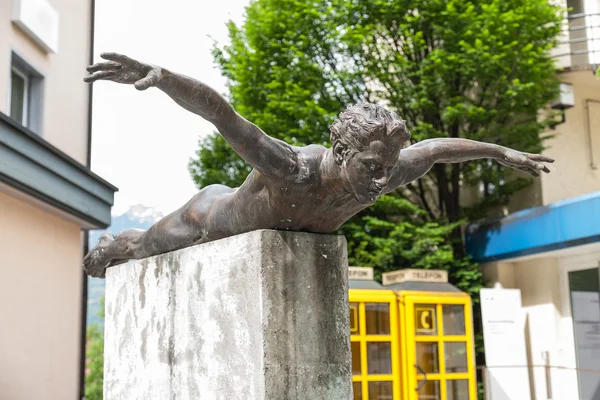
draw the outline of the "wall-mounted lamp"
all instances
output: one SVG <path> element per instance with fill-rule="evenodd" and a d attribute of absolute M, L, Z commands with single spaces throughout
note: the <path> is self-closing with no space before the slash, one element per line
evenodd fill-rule
<path fill-rule="evenodd" d="M 551 126 L 553 130 L 557 125 L 566 122 L 566 109 L 573 107 L 575 103 L 573 88 L 572 84 L 562 82 L 564 83 L 560 83 L 560 93 L 557 99 L 551 104 L 551 108 L 557 110 L 561 111 L 562 118 L 560 122 L 553 122 Z"/>

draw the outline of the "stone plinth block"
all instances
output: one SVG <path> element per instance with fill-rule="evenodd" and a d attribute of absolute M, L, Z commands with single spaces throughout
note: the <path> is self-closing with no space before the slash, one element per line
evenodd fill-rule
<path fill-rule="evenodd" d="M 347 400 L 352 398 L 350 353 L 346 240 L 341 236 L 260 230 L 113 267 L 108 270 L 106 276 L 105 359 L 104 400 L 124 399 L 277 400 L 297 399 L 316 400 Z"/>

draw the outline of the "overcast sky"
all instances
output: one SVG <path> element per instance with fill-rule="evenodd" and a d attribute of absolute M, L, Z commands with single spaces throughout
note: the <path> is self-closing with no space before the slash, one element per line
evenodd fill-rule
<path fill-rule="evenodd" d="M 154 88 L 140 92 L 129 86 L 108 82 L 94 83 L 93 117 L 92 170 L 119 188 L 113 209 L 113 215 L 119 215 L 135 204 L 145 204 L 168 214 L 183 205 L 196 191 L 187 169 L 188 160 L 197 148 L 198 138 L 215 130 L 211 124 L 182 109 L 163 93 Z M 238 23 L 242 21 L 247 0 L 221 0 L 217 1 L 197 0 L 98 0 L 96 6 L 95 61 L 100 61 L 100 52 L 119 52 L 136 59 L 158 65 L 203 81 L 222 93 L 226 93 L 225 82 L 213 61 L 211 50 L 214 40 L 220 43 L 227 43 L 226 22 L 231 19 Z"/>

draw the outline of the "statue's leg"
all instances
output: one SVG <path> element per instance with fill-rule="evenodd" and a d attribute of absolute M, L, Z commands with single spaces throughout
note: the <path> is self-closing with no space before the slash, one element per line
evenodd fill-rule
<path fill-rule="evenodd" d="M 119 261 L 144 258 L 183 248 L 199 242 L 206 230 L 205 221 L 209 210 L 213 203 L 218 200 L 220 195 L 232 192 L 231 188 L 221 185 L 212 185 L 203 189 L 180 209 L 163 218 L 146 231 L 136 230 L 125 230 L 115 237 L 108 233 L 103 234 L 100 238 L 96 247 L 89 252 L 84 259 L 84 268 L 90 276 L 104 277 L 106 268 L 120 263 Z"/>

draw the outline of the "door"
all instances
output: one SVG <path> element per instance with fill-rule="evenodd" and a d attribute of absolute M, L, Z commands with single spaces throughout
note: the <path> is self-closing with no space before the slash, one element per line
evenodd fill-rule
<path fill-rule="evenodd" d="M 549 364 L 568 367 L 564 369 L 556 368 L 551 370 L 551 387 L 554 398 L 563 399 L 595 400 L 599 397 L 600 389 L 600 383 L 598 371 L 600 371 L 600 355 L 598 351 L 600 347 L 600 272 L 598 268 L 600 264 L 600 253 L 593 247 L 584 252 L 559 258 L 560 278 L 560 294 L 561 306 L 560 313 L 563 317 L 559 322 L 556 341 L 561 345 L 550 355 Z"/>
<path fill-rule="evenodd" d="M 407 372 L 407 400 L 476 400 L 475 364 L 470 297 L 463 295 L 420 294 L 405 297 L 405 332 L 404 332 L 406 355 L 404 364 Z"/>
<path fill-rule="evenodd" d="M 597 371 L 600 370 L 600 271 L 598 267 L 568 271 L 568 278 L 574 339 L 579 393 L 579 398 L 583 400 L 592 400 L 600 398 L 600 376 Z"/>
<path fill-rule="evenodd" d="M 400 382 L 399 375 L 397 302 L 395 294 L 391 291 L 375 290 L 350 290 L 349 296 L 351 345 L 353 382 L 353 400 L 400 400 L 399 389 Z"/>

